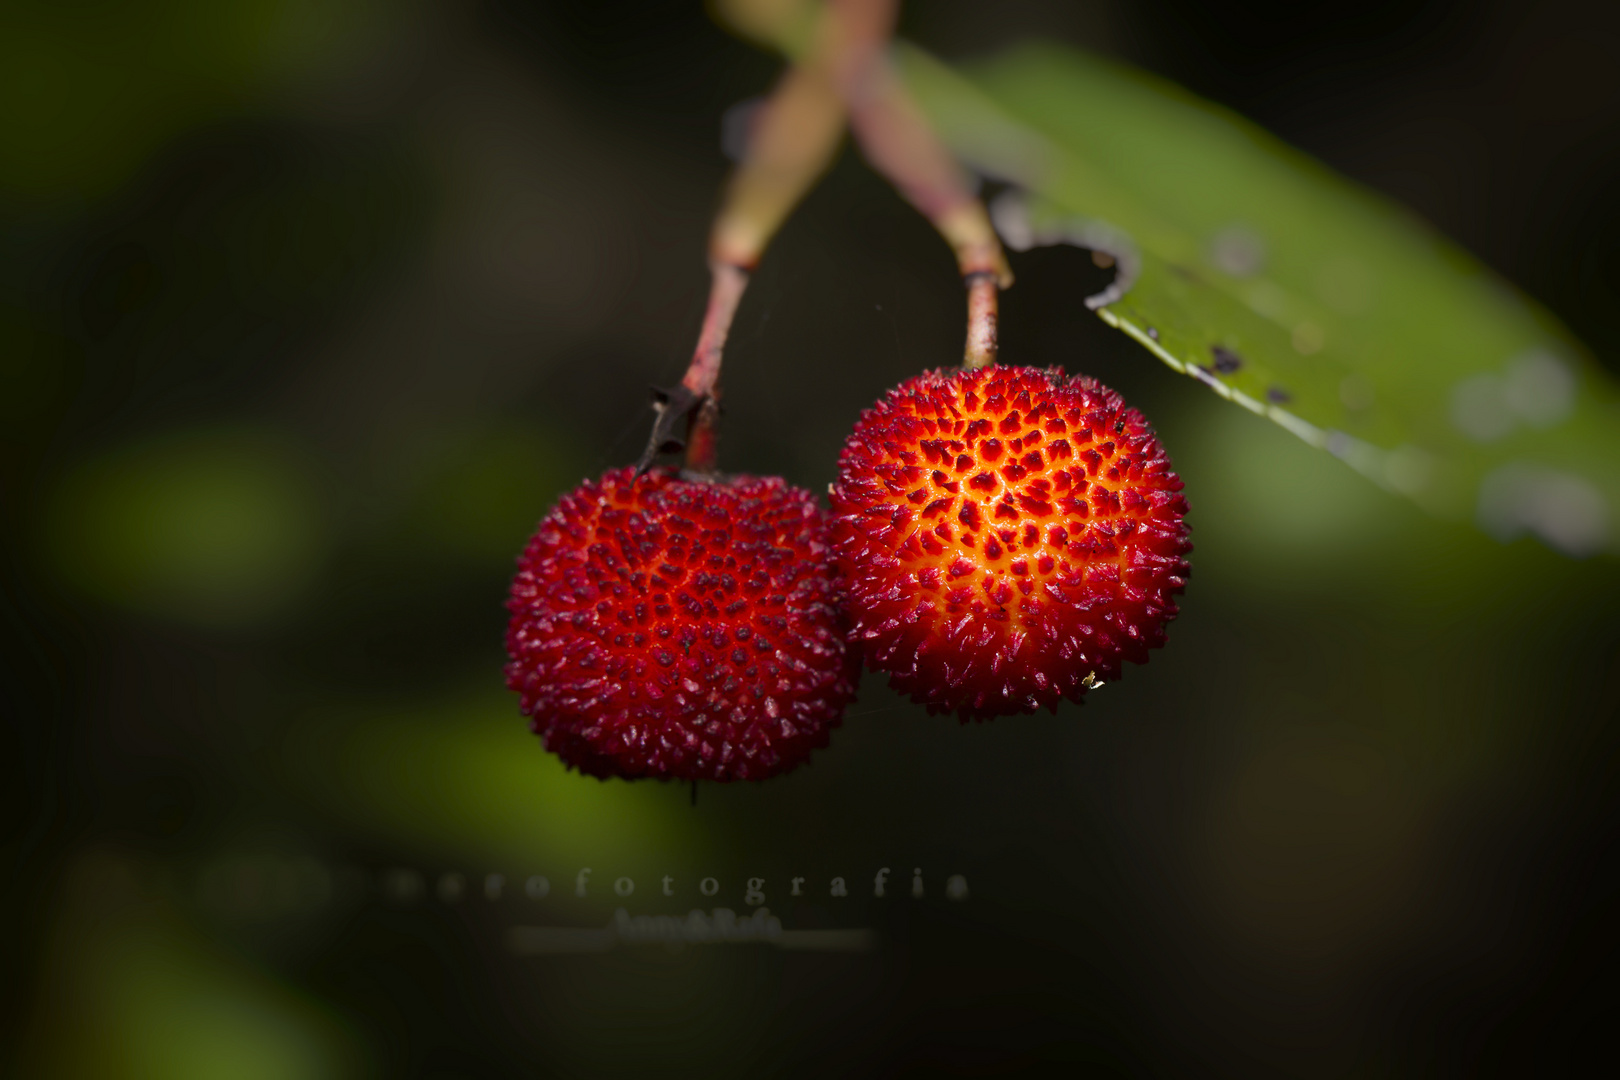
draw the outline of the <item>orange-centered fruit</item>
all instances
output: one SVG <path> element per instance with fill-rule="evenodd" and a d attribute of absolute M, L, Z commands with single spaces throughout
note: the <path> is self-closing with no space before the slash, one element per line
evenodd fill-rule
<path fill-rule="evenodd" d="M 1115 393 L 1088 377 L 1066 378 L 1061 369 L 993 368 L 928 372 L 909 380 L 864 413 L 846 443 L 832 494 L 834 553 L 845 579 L 852 636 L 870 666 L 891 673 L 891 684 L 937 712 L 957 711 L 964 719 L 1033 711 L 1120 677 L 1121 661 L 1146 662 L 1148 649 L 1161 645 L 1188 575 L 1186 509 L 1180 483 L 1150 425 Z"/>

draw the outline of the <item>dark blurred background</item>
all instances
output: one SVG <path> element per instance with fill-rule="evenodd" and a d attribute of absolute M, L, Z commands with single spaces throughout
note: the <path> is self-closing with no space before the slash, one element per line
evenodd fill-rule
<path fill-rule="evenodd" d="M 1188 486 L 1196 570 L 1168 648 L 1078 709 L 965 727 L 902 702 L 871 674 L 831 747 L 788 778 L 728 788 L 599 782 L 563 772 L 532 738 L 502 684 L 503 599 L 515 551 L 559 492 L 636 454 L 650 421 L 646 387 L 678 379 L 702 314 L 705 235 L 723 175 L 721 113 L 768 88 L 780 63 L 717 29 L 696 2 L 10 1 L 0 7 L 0 682 L 7 1063 L 24 1077 L 391 1077 L 1089 1074 L 1291 1076 L 1561 1075 L 1605 1048 L 1615 1019 L 1620 570 L 1428 519 L 1285 433 L 1178 378 L 1082 308 L 1102 273 L 1078 250 L 1025 254 L 1004 307 L 1004 359 L 1095 373 L 1153 419 Z M 913 0 L 902 32 L 953 61 L 1039 34 L 1119 56 L 1230 107 L 1421 214 L 1564 319 L 1612 371 L 1620 366 L 1620 6 L 1566 1 L 1294 7 L 1167 0 Z M 772 247 L 740 312 L 728 358 L 724 464 L 823 490 L 858 410 L 906 375 L 959 357 L 963 302 L 948 250 L 848 151 Z M 505 946 L 511 925 L 601 926 L 620 903 L 641 914 L 743 904 L 750 875 L 789 928 L 877 927 L 875 952 L 792 952 L 761 946 L 625 947 L 597 956 L 515 956 Z M 889 896 L 872 898 L 872 875 L 893 867 Z M 949 874 L 967 879 L 967 900 L 944 898 Z"/>

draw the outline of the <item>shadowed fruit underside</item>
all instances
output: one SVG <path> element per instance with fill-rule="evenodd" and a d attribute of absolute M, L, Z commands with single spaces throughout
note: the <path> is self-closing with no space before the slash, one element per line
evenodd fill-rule
<path fill-rule="evenodd" d="M 587 482 L 558 502 L 522 553 L 508 604 L 508 682 L 547 748 L 588 775 L 724 780 L 765 778 L 791 769 L 824 745 L 853 693 L 858 667 L 849 657 L 835 605 L 835 581 L 822 513 L 810 494 L 775 478 L 736 477 L 711 483 L 686 481 L 659 469 L 637 478 L 629 468 Z"/>
<path fill-rule="evenodd" d="M 1119 677 L 1123 660 L 1144 663 L 1178 609 L 1171 598 L 1185 588 L 1189 548 L 1182 487 L 1150 426 L 1114 392 L 1086 376 L 1066 379 L 1061 369 L 989 367 L 924 373 L 904 383 L 861 416 L 840 457 L 840 479 L 832 491 L 834 553 L 845 579 L 852 636 L 870 666 L 891 673 L 891 683 L 935 712 L 958 712 L 965 719 L 1034 711 Z"/>

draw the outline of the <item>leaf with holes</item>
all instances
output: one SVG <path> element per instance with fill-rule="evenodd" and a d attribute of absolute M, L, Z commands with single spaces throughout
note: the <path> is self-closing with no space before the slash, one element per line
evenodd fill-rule
<path fill-rule="evenodd" d="M 1082 53 L 1038 43 L 957 72 L 909 47 L 898 54 L 907 81 L 953 150 L 976 170 L 1017 186 L 992 207 L 998 228 L 1013 249 L 1066 242 L 1112 254 L 1120 267 L 1115 284 L 1087 304 L 1173 368 L 1346 461 L 1376 482 L 1446 516 L 1469 516 L 1504 539 L 1529 531 L 1569 555 L 1620 550 L 1620 391 L 1555 319 L 1419 221 L 1236 116 L 1151 77 Z"/>

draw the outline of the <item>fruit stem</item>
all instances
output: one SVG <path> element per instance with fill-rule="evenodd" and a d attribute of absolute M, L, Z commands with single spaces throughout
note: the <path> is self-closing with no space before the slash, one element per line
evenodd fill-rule
<path fill-rule="evenodd" d="M 886 51 L 898 17 L 898 0 L 827 0 L 813 33 L 806 33 L 811 5 L 783 0 L 718 0 L 719 14 L 738 30 L 801 57 L 801 67 L 812 62 L 830 72 L 836 94 L 848 111 L 851 130 L 870 164 L 891 183 L 910 204 L 927 217 L 953 250 L 968 293 L 968 324 L 963 366 L 975 369 L 996 362 L 997 290 L 1009 287 L 1014 278 L 971 175 L 956 162 L 902 82 Z"/>
<path fill-rule="evenodd" d="M 703 478 L 714 478 L 718 473 L 718 445 L 719 391 L 714 387 L 700 402 L 692 415 L 686 442 L 685 472 Z"/>
<path fill-rule="evenodd" d="M 842 47 L 835 22 L 824 20 L 810 50 L 788 69 L 753 118 L 742 160 L 729 180 L 710 234 L 710 261 L 752 270 L 784 220 L 831 163 L 843 133 L 845 109 L 834 84 L 834 53 Z"/>
<path fill-rule="evenodd" d="M 659 420 L 641 462 L 644 469 L 658 452 L 685 444 L 687 470 L 701 474 L 716 472 L 719 380 L 725 342 L 753 269 L 781 224 L 831 162 L 843 132 L 845 110 L 836 89 L 833 68 L 845 45 L 838 20 L 822 19 L 806 53 L 788 69 L 756 115 L 741 162 L 729 180 L 708 240 L 711 289 L 695 352 L 679 390 L 662 398 Z M 674 436 L 675 426 L 684 414 L 688 424 L 684 440 Z"/>
<path fill-rule="evenodd" d="M 697 345 L 681 386 L 690 393 L 682 399 L 690 402 L 689 421 L 685 439 L 687 470 L 700 473 L 713 473 L 717 467 L 718 383 L 724 347 L 739 304 L 750 277 L 748 270 L 735 264 L 711 260 L 711 289 Z"/>
<path fill-rule="evenodd" d="M 963 367 L 970 369 L 977 369 L 995 364 L 998 344 L 998 283 L 995 275 L 987 270 L 964 275 L 968 291 L 968 321 L 966 346 Z"/>
<path fill-rule="evenodd" d="M 886 52 L 898 15 L 898 0 L 829 0 L 813 23 L 805 23 L 806 5 L 789 5 L 792 25 L 811 28 L 784 51 L 797 57 L 757 113 L 742 161 L 729 180 L 709 238 L 711 290 L 695 351 L 679 388 L 657 395 L 659 416 L 638 467 L 644 472 L 659 453 L 685 448 L 687 471 L 712 475 L 717 469 L 719 382 L 724 346 L 751 274 L 780 225 L 833 160 L 846 118 L 868 161 L 930 222 L 953 249 L 968 292 L 968 324 L 963 366 L 978 369 L 996 360 L 998 290 L 1012 284 L 1011 270 L 970 175 L 951 156 L 901 82 Z M 763 17 L 766 7 L 733 0 L 730 16 Z"/>
<path fill-rule="evenodd" d="M 750 277 L 749 271 L 741 266 L 716 261 L 711 263 L 711 288 L 703 322 L 694 354 L 681 384 L 697 396 L 711 395 L 717 385 L 724 347 L 737 309 Z"/>
<path fill-rule="evenodd" d="M 913 101 L 885 53 L 876 56 L 864 68 L 864 82 L 843 88 L 851 113 L 851 127 L 871 165 L 892 182 L 905 199 L 926 216 L 952 248 L 968 292 L 968 320 L 964 367 L 977 368 L 996 362 L 997 290 L 1012 284 L 1012 273 L 984 206 L 976 194 L 973 178 L 952 158 L 919 107 Z"/>

